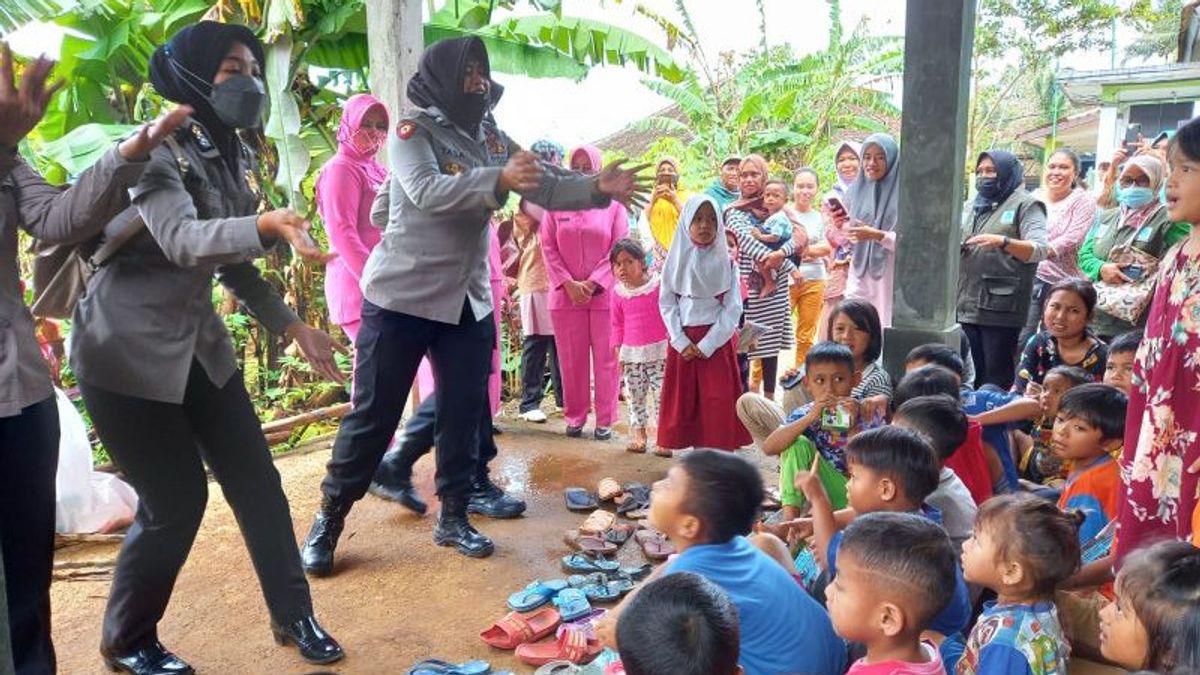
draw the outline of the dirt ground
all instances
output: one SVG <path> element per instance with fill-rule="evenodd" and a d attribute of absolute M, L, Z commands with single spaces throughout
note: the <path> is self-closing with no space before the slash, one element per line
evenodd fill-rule
<path fill-rule="evenodd" d="M 421 658 L 441 658 L 455 662 L 478 658 L 490 661 L 494 669 L 508 668 L 518 673 L 533 672 L 507 653 L 482 643 L 477 634 L 506 613 L 505 598 L 533 579 L 563 577 L 558 560 L 569 551 L 562 541 L 563 531 L 579 524 L 584 516 L 565 510 L 561 490 L 573 485 L 594 487 L 602 476 L 649 484 L 664 475 L 670 460 L 626 453 L 621 437 L 606 443 L 564 437 L 561 416 L 542 426 L 501 420 L 505 433 L 497 438 L 501 451 L 493 470 L 498 483 L 529 501 L 524 519 L 497 522 L 473 516 L 473 524 L 496 541 L 495 556 L 474 561 L 431 542 L 436 504 L 424 518 L 369 495 L 352 510 L 339 546 L 335 576 L 311 581 L 317 616 L 345 647 L 347 659 L 330 667 L 315 667 L 301 662 L 294 649 L 275 646 L 270 633 L 268 616 L 235 521 L 216 484 L 212 485 L 207 515 L 159 630 L 162 642 L 204 674 L 400 674 Z M 100 624 L 110 580 L 95 581 L 56 581 L 52 589 L 55 640 L 62 674 L 83 675 L 107 672 L 98 655 Z M 328 440 L 312 451 L 279 458 L 277 463 L 291 506 L 297 540 L 305 535 L 318 500 L 318 486 L 330 453 Z M 114 559 L 117 545 L 83 545 L 60 549 L 58 560 Z M 418 491 L 433 500 L 433 457 L 426 457 L 417 466 Z M 624 564 L 640 564 L 646 560 L 632 540 L 619 553 Z"/>

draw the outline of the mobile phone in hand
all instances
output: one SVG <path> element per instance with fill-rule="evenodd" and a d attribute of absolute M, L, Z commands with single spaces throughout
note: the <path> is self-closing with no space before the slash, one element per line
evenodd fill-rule
<path fill-rule="evenodd" d="M 839 198 L 835 196 L 832 196 L 828 198 L 827 202 L 831 211 L 835 213 L 844 214 L 848 213 L 844 205 Z"/>
<path fill-rule="evenodd" d="M 1131 265 L 1125 266 L 1122 270 L 1125 276 L 1134 281 L 1140 280 L 1143 278 L 1145 271 L 1141 265 Z"/>

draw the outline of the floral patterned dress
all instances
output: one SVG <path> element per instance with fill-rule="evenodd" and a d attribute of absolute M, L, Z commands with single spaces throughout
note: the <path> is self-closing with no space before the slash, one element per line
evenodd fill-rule
<path fill-rule="evenodd" d="M 1118 560 L 1143 544 L 1164 538 L 1190 540 L 1191 524 L 1200 489 L 1199 476 L 1185 472 L 1200 456 L 1200 326 L 1200 227 L 1194 225 L 1190 236 L 1165 257 L 1148 318 L 1145 335 L 1136 358 L 1121 465 L 1123 497 L 1121 501 L 1117 536 Z"/>

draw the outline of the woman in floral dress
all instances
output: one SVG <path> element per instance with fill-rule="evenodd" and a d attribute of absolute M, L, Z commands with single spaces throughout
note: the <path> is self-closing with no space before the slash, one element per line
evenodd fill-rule
<path fill-rule="evenodd" d="M 1200 483 L 1200 421 L 1200 117 L 1180 129 L 1172 144 L 1166 195 L 1170 220 L 1191 224 L 1191 234 L 1165 254 L 1136 363 L 1127 419 L 1122 465 L 1123 497 L 1118 518 L 1117 549 L 1118 566 L 1127 553 L 1159 539 L 1192 540 Z"/>

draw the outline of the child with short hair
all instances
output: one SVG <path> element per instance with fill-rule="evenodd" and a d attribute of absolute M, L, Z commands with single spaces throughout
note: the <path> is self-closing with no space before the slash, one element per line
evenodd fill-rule
<path fill-rule="evenodd" d="M 984 446 L 982 426 L 976 422 L 968 420 L 967 436 L 963 442 L 943 459 L 944 464 L 956 474 L 969 492 L 974 503 L 979 504 L 992 496 L 994 483 L 1003 476 L 1003 465 L 993 452 Z M 931 364 L 915 368 L 907 372 L 896 387 L 892 402 L 894 406 L 901 407 L 908 401 L 916 398 L 930 396 L 945 396 L 958 400 L 961 381 L 956 374 L 938 365 Z"/>
<path fill-rule="evenodd" d="M 739 626 L 737 610 L 723 590 L 700 575 L 689 572 L 680 572 L 659 578 L 644 585 L 622 613 L 617 632 L 622 667 L 627 675 L 739 675 L 742 671 L 738 664 L 739 650 Z"/>
<path fill-rule="evenodd" d="M 649 402 L 657 415 L 661 394 L 667 354 L 668 335 L 659 306 L 659 277 L 647 271 L 645 249 L 635 240 L 626 237 L 615 243 L 609 257 L 617 282 L 610 304 L 612 342 L 627 385 L 632 439 L 626 449 L 631 452 L 643 453 L 647 450 L 648 427 L 652 420 Z"/>
<path fill-rule="evenodd" d="M 736 333 L 742 312 L 742 303 L 736 282 L 737 274 L 727 251 L 722 218 L 713 199 L 705 194 L 689 198 L 684 207 L 661 277 L 659 305 L 670 340 L 665 370 L 657 440 L 658 454 L 690 447 L 702 447 L 735 450 L 751 442 L 751 437 L 736 415 L 736 402 L 742 391 L 736 348 Z"/>
<path fill-rule="evenodd" d="M 845 451 L 850 478 L 847 486 L 849 506 L 857 516 L 877 512 L 901 512 L 921 515 L 937 523 L 938 514 L 924 505 L 926 498 L 938 487 L 940 470 L 935 452 L 926 439 L 913 430 L 895 426 L 887 426 L 861 432 L 850 440 Z M 797 475 L 796 482 L 811 503 L 814 554 L 831 579 L 837 579 L 838 556 L 843 534 L 839 529 L 829 498 L 816 474 L 814 469 Z M 969 596 L 958 568 L 952 598 L 937 614 L 930 624 L 930 629 L 944 636 L 954 635 L 967 627 L 971 611 Z"/>
<path fill-rule="evenodd" d="M 1040 491 L 1044 488 L 1059 489 L 1064 483 L 1069 469 L 1055 451 L 1053 445 L 1053 434 L 1062 396 L 1073 387 L 1095 382 L 1090 373 L 1076 366 L 1056 366 L 1045 373 L 1042 384 L 1037 388 L 1036 397 L 1026 393 L 1028 397 L 1038 399 L 1041 414 L 1033 423 L 1031 436 L 1026 440 L 1027 446 L 1021 449 L 1018 467 L 1022 480 L 1022 487 L 1026 490 L 1045 495 Z"/>
<path fill-rule="evenodd" d="M 1086 544 L 1099 534 L 1117 514 L 1120 483 L 1119 468 L 1111 453 L 1122 444 L 1128 398 L 1124 393 L 1112 386 L 1099 383 L 1089 383 L 1074 388 L 1063 395 L 1054 428 L 1053 442 L 1055 451 L 1061 459 L 1072 461 L 1072 467 L 1057 504 L 1061 510 L 1081 510 L 1085 517 L 1078 534 L 1080 543 Z"/>
<path fill-rule="evenodd" d="M 846 507 L 846 473 L 845 447 L 850 438 L 861 430 L 879 426 L 879 422 L 861 419 L 859 406 L 850 395 L 858 380 L 852 353 L 845 345 L 827 341 L 815 344 L 806 355 L 804 376 L 802 383 L 812 400 L 791 413 L 780 427 L 771 433 L 763 443 L 762 450 L 765 455 L 780 455 L 780 499 L 783 510 L 783 521 L 798 517 L 805 498 L 795 485 L 795 476 L 814 464 L 814 456 L 819 457 L 818 471 L 834 509 Z"/>
<path fill-rule="evenodd" d="M 939 460 L 940 471 L 938 487 L 925 499 L 926 503 L 940 512 L 943 526 L 954 546 L 955 553 L 960 552 L 963 544 L 971 535 L 977 511 L 976 502 L 962 480 L 944 463 L 967 441 L 969 423 L 956 398 L 944 395 L 914 397 L 904 402 L 893 415 L 893 425 L 912 429 L 924 435 L 936 452 Z"/>
<path fill-rule="evenodd" d="M 740 662 L 747 675 L 773 675 L 779 673 L 841 673 L 845 666 L 845 646 L 833 631 L 829 617 L 784 568 L 746 540 L 756 520 L 764 492 L 759 468 L 733 454 L 700 449 L 683 457 L 669 469 L 666 477 L 653 485 L 648 523 L 663 533 L 680 553 L 661 568 L 661 574 L 697 573 L 723 589 L 738 610 L 740 626 Z M 636 592 L 612 612 L 620 636 L 624 610 L 638 597 Z"/>
<path fill-rule="evenodd" d="M 1132 380 L 1135 358 L 1142 339 L 1142 331 L 1131 331 L 1116 336 L 1108 346 L 1108 355 L 1103 378 L 1104 383 L 1117 387 L 1128 395 L 1132 386 Z"/>
<path fill-rule="evenodd" d="M 997 496 L 980 507 L 973 537 L 964 545 L 961 568 L 967 581 L 989 588 L 997 593 L 997 599 L 984 604 L 983 612 L 962 646 L 954 640 L 943 646 L 943 653 L 951 660 L 963 649 L 955 667 L 956 675 L 1043 675 L 1067 672 L 1070 647 L 1065 639 L 1053 599 L 1055 587 L 1079 568 L 1080 552 L 1076 532 L 1080 516 L 1062 512 L 1049 502 L 1031 495 L 1016 494 Z"/>
<path fill-rule="evenodd" d="M 790 239 L 796 239 L 796 251 L 803 251 L 807 244 L 807 236 L 802 226 L 796 233 L 792 220 L 786 210 L 788 199 L 788 185 L 780 180 L 768 180 L 763 187 L 763 206 L 769 216 L 763 222 L 750 229 L 750 235 L 773 251 L 778 250 Z M 755 275 L 751 279 L 751 290 L 756 291 L 758 297 L 770 296 L 778 287 L 778 266 L 773 267 L 766 260 L 755 262 Z"/>
<path fill-rule="evenodd" d="M 1116 598 L 1100 612 L 1100 643 L 1103 656 L 1127 669 L 1147 669 L 1159 673 L 1176 673 L 1191 674 L 1200 672 L 1200 551 L 1185 542 L 1167 541 L 1134 552 L 1127 557 L 1116 579 Z"/>
<path fill-rule="evenodd" d="M 951 600 L 956 579 L 955 555 L 945 532 L 934 523 L 920 516 L 902 513 L 870 513 L 857 518 L 844 531 L 839 552 L 839 573 L 826 590 L 827 606 L 835 631 L 845 639 L 866 646 L 866 655 L 851 666 L 847 675 L 946 675 L 937 647 L 921 640 L 921 635 L 939 611 Z"/>

